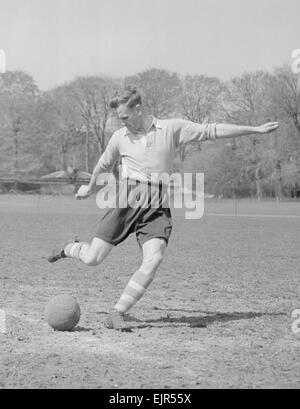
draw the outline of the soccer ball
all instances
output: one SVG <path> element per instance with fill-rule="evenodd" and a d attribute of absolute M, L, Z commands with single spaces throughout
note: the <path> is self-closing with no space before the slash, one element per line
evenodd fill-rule
<path fill-rule="evenodd" d="M 70 331 L 74 329 L 79 322 L 81 313 L 79 304 L 77 302 L 74 298 L 68 295 L 60 295 L 50 299 L 45 308 L 45 318 L 47 322 L 54 330 L 61 331 Z"/>

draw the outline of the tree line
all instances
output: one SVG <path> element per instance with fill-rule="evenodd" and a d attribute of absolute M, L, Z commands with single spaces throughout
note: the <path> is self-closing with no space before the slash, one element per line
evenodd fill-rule
<path fill-rule="evenodd" d="M 218 78 L 201 75 L 190 75 L 182 76 L 165 70 L 153 68 L 126 78 L 116 78 L 105 76 L 80 77 L 70 82 L 47 91 L 41 91 L 32 77 L 21 71 L 12 71 L 0 75 L 0 176 L 25 176 L 38 177 L 57 170 L 65 170 L 70 167 L 90 172 L 103 152 L 113 132 L 121 126 L 118 119 L 109 107 L 109 100 L 125 85 L 134 85 L 141 91 L 147 111 L 159 118 L 181 117 L 198 123 L 225 122 L 248 125 L 256 125 L 269 121 L 280 121 L 280 129 L 271 135 L 247 137 L 221 141 L 191 144 L 180 147 L 174 165 L 174 171 L 205 172 L 205 192 L 224 197 L 240 196 L 265 197 L 295 197 L 300 194 L 300 81 L 289 66 L 281 66 L 271 72 L 263 71 L 249 72 L 225 82 Z"/>

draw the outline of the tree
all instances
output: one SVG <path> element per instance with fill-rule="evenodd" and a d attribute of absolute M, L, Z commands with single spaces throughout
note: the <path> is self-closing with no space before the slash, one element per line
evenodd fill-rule
<path fill-rule="evenodd" d="M 162 119 L 179 112 L 179 104 L 178 97 L 181 91 L 181 82 L 177 74 L 161 69 L 152 68 L 125 79 L 125 85 L 131 85 L 135 86 L 140 90 L 143 97 L 143 104 L 150 114 Z"/>
<path fill-rule="evenodd" d="M 222 94 L 226 88 L 219 79 L 214 77 L 209 77 L 201 75 L 196 75 L 192 76 L 188 75 L 184 77 L 182 85 L 182 91 L 179 99 L 183 117 L 188 120 L 198 123 L 207 123 L 219 120 L 221 120 L 222 114 Z M 196 149 L 197 150 L 201 150 L 201 144 L 199 142 L 181 146 L 179 152 L 181 162 L 183 163 L 187 155 Z"/>
<path fill-rule="evenodd" d="M 275 74 L 273 78 L 273 88 L 272 99 L 275 108 L 278 115 L 280 119 L 288 118 L 291 120 L 297 131 L 300 139 L 300 93 L 298 88 L 300 88 L 299 83 L 300 83 L 296 74 L 294 74 L 289 66 L 283 66 L 275 69 Z"/>
<path fill-rule="evenodd" d="M 193 76 L 187 75 L 183 80 L 182 92 L 180 100 L 182 112 L 185 118 L 191 121 L 198 123 L 210 122 L 220 119 L 222 108 L 222 94 L 225 90 L 225 86 L 218 78 L 199 75 L 195 75 Z"/>
<path fill-rule="evenodd" d="M 73 152 L 74 148 L 79 142 L 80 135 L 79 130 L 81 125 L 80 116 L 76 103 L 73 98 L 71 86 L 68 84 L 56 88 L 48 93 L 44 103 L 48 110 L 46 119 L 51 123 L 51 137 L 59 152 L 60 160 L 60 168 L 66 172 L 71 160 L 70 156 Z"/>
<path fill-rule="evenodd" d="M 70 165 L 71 157 L 74 153 L 75 142 L 78 143 L 78 136 L 76 130 L 78 116 L 72 107 L 70 99 L 67 98 L 64 87 L 43 93 L 29 111 L 26 119 L 25 128 L 27 143 L 25 149 L 28 154 L 31 154 L 32 158 L 36 163 L 36 173 L 43 174 L 59 169 L 67 170 L 68 165 Z M 72 163 L 75 168 L 76 164 Z M 73 157 L 73 163 L 75 158 Z"/>
<path fill-rule="evenodd" d="M 2 100 L 1 106 L 3 107 L 2 115 L 3 120 L 2 125 L 2 132 L 11 140 L 12 155 L 8 155 L 13 159 L 10 162 L 8 169 L 12 170 L 15 175 L 25 170 L 21 167 L 26 165 L 21 163 L 22 146 L 21 148 L 22 139 L 25 137 L 24 130 L 24 125 L 26 120 L 27 112 L 32 104 L 34 104 L 39 94 L 39 90 L 33 78 L 27 74 L 21 71 L 11 71 L 0 75 L 0 100 Z"/>
<path fill-rule="evenodd" d="M 293 73 L 290 66 L 285 65 L 275 69 L 272 79 L 272 84 L 270 97 L 270 101 L 272 105 L 272 109 L 276 112 L 276 115 L 281 122 L 281 126 L 284 131 L 280 133 L 284 140 L 276 142 L 278 154 L 278 160 L 276 164 L 277 169 L 277 173 L 276 177 L 283 183 L 290 185 L 292 180 L 299 179 L 300 171 L 300 82 L 298 76 Z M 287 176 L 286 169 L 289 169 L 289 178 Z M 292 176 L 290 173 L 291 171 L 295 172 Z M 280 187 L 281 191 L 284 188 Z"/>
<path fill-rule="evenodd" d="M 85 166 L 87 173 L 89 169 L 90 136 L 94 136 L 96 139 L 99 157 L 104 151 L 107 143 L 108 123 L 111 113 L 109 106 L 110 99 L 115 93 L 119 84 L 119 82 L 108 77 L 81 77 L 71 83 L 70 87 L 73 98 L 77 105 L 83 125 L 81 128 L 85 134 L 86 166 Z"/>
<path fill-rule="evenodd" d="M 265 122 L 276 116 L 275 110 L 271 103 L 272 86 L 273 78 L 271 74 L 263 71 L 258 71 L 253 73 L 245 73 L 240 77 L 233 78 L 228 84 L 227 89 L 227 100 L 224 109 L 227 115 L 227 121 L 253 126 L 257 125 L 258 123 Z M 255 183 L 256 189 L 256 195 L 258 200 L 262 199 L 263 189 L 263 179 L 267 176 L 265 172 L 268 167 L 265 163 L 265 158 L 264 153 L 268 144 L 265 138 L 255 136 L 245 138 L 232 142 L 237 148 L 243 152 L 244 162 L 242 173 L 248 178 Z M 280 173 L 280 163 L 273 161 L 274 168 L 272 172 Z M 276 190 L 279 195 L 282 190 L 282 186 L 277 186 Z M 282 183 L 280 176 L 276 179 L 278 184 Z"/>

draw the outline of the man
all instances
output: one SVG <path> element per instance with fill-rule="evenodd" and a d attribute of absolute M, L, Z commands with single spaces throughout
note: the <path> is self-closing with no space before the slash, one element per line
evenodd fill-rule
<path fill-rule="evenodd" d="M 101 157 L 94 170 L 88 186 L 82 186 L 76 195 L 77 199 L 84 199 L 89 197 L 100 173 L 108 171 L 120 157 L 122 162 L 123 177 L 118 194 L 118 198 L 124 198 L 130 190 L 127 181 L 136 181 L 140 186 L 139 193 L 147 200 L 152 179 L 151 174 L 172 173 L 172 163 L 176 150 L 180 145 L 197 140 L 201 141 L 255 134 L 265 134 L 274 131 L 278 128 L 278 123 L 269 123 L 256 127 L 231 125 L 227 124 L 198 124 L 181 119 L 159 120 L 147 114 L 143 109 L 141 97 L 137 90 L 129 87 L 122 95 L 113 99 L 110 104 L 112 109 L 116 109 L 118 115 L 124 126 L 113 134 L 104 153 Z M 100 222 L 96 234 L 91 243 L 75 242 L 67 244 L 63 250 L 49 258 L 50 263 L 65 258 L 74 258 L 89 266 L 96 266 L 103 262 L 113 248 L 126 239 L 130 233 L 135 232 L 137 240 L 142 250 L 143 260 L 139 268 L 133 275 L 116 305 L 109 314 L 105 322 L 106 327 L 122 330 L 127 330 L 124 316 L 137 302 L 141 298 L 152 281 L 161 262 L 168 244 L 172 228 L 172 222 L 170 209 L 162 203 L 160 187 L 158 186 L 159 206 L 152 207 L 150 201 L 143 207 L 134 208 L 128 205 L 124 208 L 117 207 L 109 210 Z"/>

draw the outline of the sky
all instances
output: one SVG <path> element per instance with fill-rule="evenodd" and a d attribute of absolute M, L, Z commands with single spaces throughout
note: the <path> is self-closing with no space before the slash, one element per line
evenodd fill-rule
<path fill-rule="evenodd" d="M 7 70 L 23 70 L 32 76 L 43 91 L 83 75 L 101 75 L 122 76 L 131 75 L 149 68 L 161 68 L 181 74 L 201 74 L 215 76 L 225 80 L 244 72 L 260 69 L 272 70 L 276 66 L 290 62 L 293 49 L 300 49 L 300 0 L 82 0 L 0 0 L 0 48 L 6 52 Z"/>

